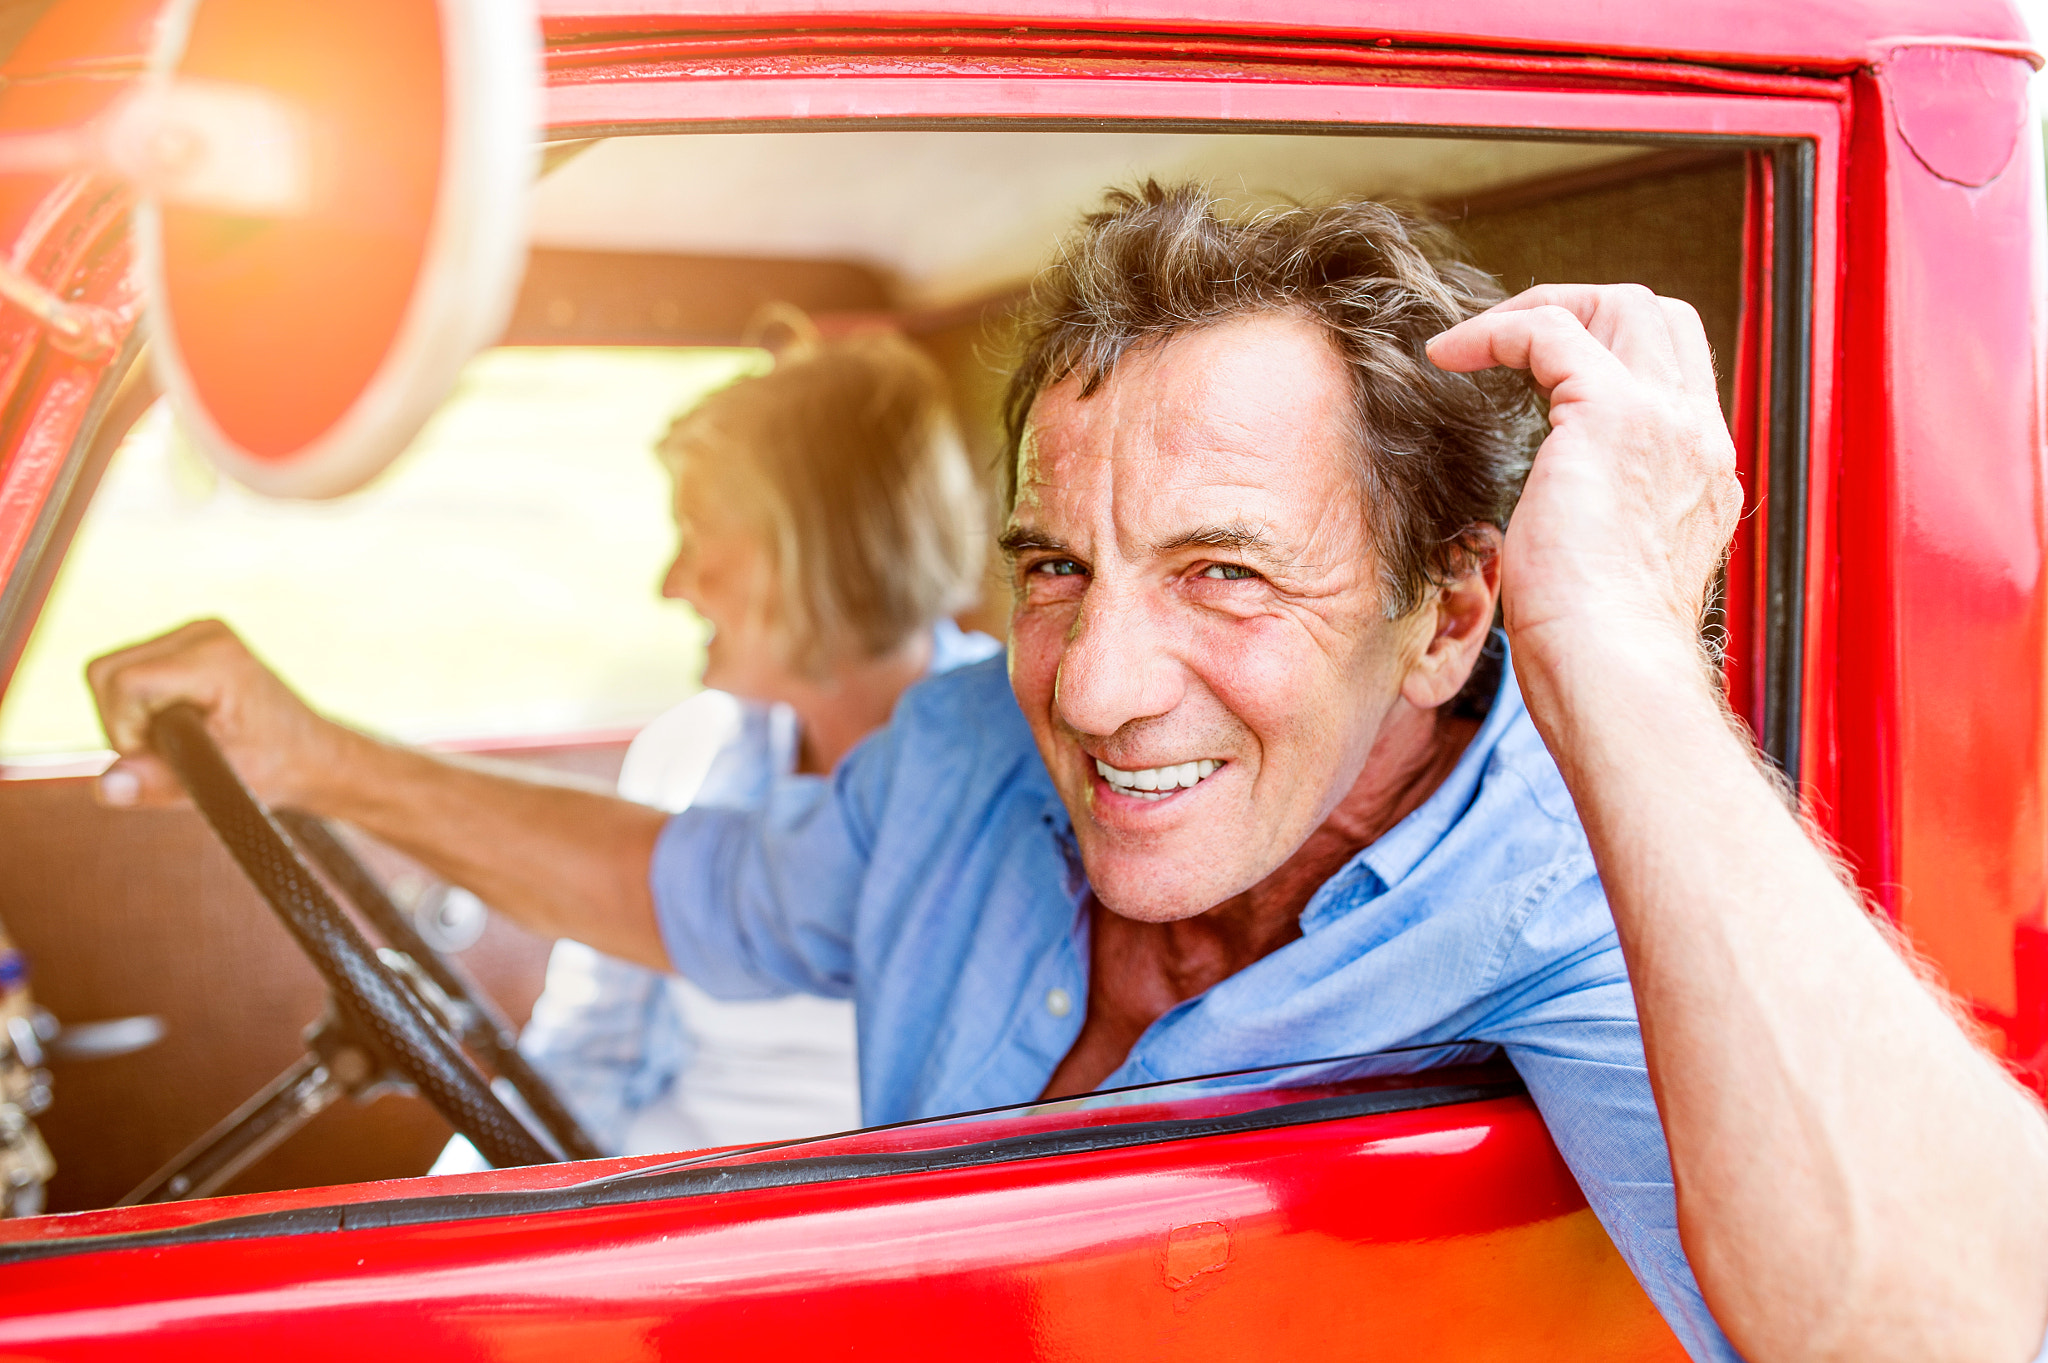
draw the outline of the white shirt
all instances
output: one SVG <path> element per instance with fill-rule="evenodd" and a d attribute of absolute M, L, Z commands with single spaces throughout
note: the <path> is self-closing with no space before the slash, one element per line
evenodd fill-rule
<path fill-rule="evenodd" d="M 767 1142 L 851 1129 L 861 1124 L 852 1002 L 801 995 L 734 1001 L 716 999 L 680 977 L 647 970 L 566 939 L 557 943 L 521 1047 L 602 1149 L 614 1154 L 645 1154 Z M 704 691 L 663 713 L 635 738 L 622 765 L 618 791 L 627 798 L 670 811 L 692 807 L 759 808 L 774 781 L 795 772 L 798 753 L 797 719 L 789 706 L 744 702 L 724 692 Z M 996 641 L 941 621 L 934 629 L 933 674 L 978 661 L 1000 651 Z M 444 1151 L 432 1172 L 447 1173 L 486 1167 L 460 1136 Z"/>

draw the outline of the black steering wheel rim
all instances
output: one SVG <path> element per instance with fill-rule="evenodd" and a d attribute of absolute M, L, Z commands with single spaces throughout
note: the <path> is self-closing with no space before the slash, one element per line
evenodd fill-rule
<path fill-rule="evenodd" d="M 517 1049 L 517 1030 L 463 969 L 427 942 L 407 914 L 399 908 L 375 876 L 322 819 L 301 810 L 282 808 L 271 811 L 301 855 L 310 859 L 386 944 L 410 959 L 433 986 L 468 1016 L 463 1038 L 522 1099 L 532 1115 L 569 1160 L 602 1159 L 604 1154 L 548 1082 Z"/>
<path fill-rule="evenodd" d="M 157 713 L 151 722 L 151 743 L 181 780 L 204 819 L 325 980 L 339 1006 L 365 1037 L 495 1167 L 553 1163 L 556 1159 L 496 1095 L 487 1080 L 396 974 L 387 967 L 319 879 L 271 810 L 241 781 L 207 731 L 199 710 L 180 702 Z"/>

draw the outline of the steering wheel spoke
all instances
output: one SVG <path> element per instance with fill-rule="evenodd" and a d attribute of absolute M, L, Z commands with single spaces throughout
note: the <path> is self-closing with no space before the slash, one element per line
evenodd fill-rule
<path fill-rule="evenodd" d="M 431 945 L 370 871 L 323 820 L 297 809 L 275 810 L 275 818 L 299 847 L 385 940 L 396 959 L 389 962 L 429 1008 L 443 1018 L 514 1089 L 526 1110 L 569 1159 L 598 1159 L 604 1155 L 551 1088 L 516 1048 L 517 1030 L 459 964 Z"/>
<path fill-rule="evenodd" d="M 207 733 L 199 711 L 181 703 L 161 711 L 152 721 L 151 742 L 181 779 L 208 824 L 327 981 L 338 1010 L 359 1030 L 365 1044 L 411 1084 L 496 1167 L 553 1162 L 554 1155 L 501 1100 L 454 1035 L 399 973 L 381 959 L 333 897 L 276 816 L 244 785 Z M 406 942 L 392 941 L 391 946 L 411 957 L 424 976 L 440 983 L 435 970 Z M 582 1158 L 580 1150 L 555 1136 L 565 1151 Z M 281 1089 L 271 1095 L 283 1104 L 293 1100 Z M 541 1092 L 546 1085 L 528 1070 Z"/>

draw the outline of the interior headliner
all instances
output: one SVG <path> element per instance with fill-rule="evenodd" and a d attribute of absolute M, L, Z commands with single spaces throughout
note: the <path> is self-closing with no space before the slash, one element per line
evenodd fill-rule
<path fill-rule="evenodd" d="M 941 308 L 998 294 L 1028 279 L 1063 233 L 1112 186 L 1159 180 L 1203 179 L 1231 198 L 1252 200 L 1360 194 L 1454 205 L 1460 198 L 1641 155 L 1643 148 L 1621 144 L 1371 135 L 947 130 L 672 134 L 610 138 L 565 162 L 539 185 L 531 238 L 536 246 L 699 255 L 845 260 L 873 267 L 890 280 L 897 308 Z"/>

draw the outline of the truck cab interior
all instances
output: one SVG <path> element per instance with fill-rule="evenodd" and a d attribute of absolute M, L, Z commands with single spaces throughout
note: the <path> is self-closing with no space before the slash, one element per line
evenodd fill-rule
<path fill-rule="evenodd" d="M 1801 224 L 1784 217 L 1785 154 L 1754 139 L 1161 126 L 1050 121 L 1033 124 L 557 132 L 532 202 L 532 250 L 510 324 L 404 457 L 369 487 L 327 503 L 276 502 L 241 489 L 197 459 L 147 385 L 132 384 L 95 436 L 22 656 L 0 702 L 0 922 L 28 960 L 37 1002 L 68 1024 L 144 1015 L 162 1019 L 162 1040 L 122 1055 L 49 1058 L 54 1101 L 37 1119 L 57 1162 L 49 1210 L 108 1207 L 294 1060 L 325 987 L 193 811 L 110 811 L 95 804 L 92 777 L 105 762 L 80 673 L 87 657 L 195 617 L 223 615 L 318 706 L 405 740 L 610 778 L 635 728 L 694 689 L 699 626 L 654 591 L 669 549 L 665 484 L 649 446 L 677 409 L 764 362 L 749 325 L 769 303 L 799 306 L 828 334 L 893 327 L 927 350 L 945 370 L 973 453 L 985 468 L 998 456 L 997 405 L 1014 308 L 1065 230 L 1111 186 L 1198 179 L 1248 203 L 1364 194 L 1419 205 L 1449 225 L 1509 292 L 1543 281 L 1637 282 L 1694 304 L 1716 349 L 1725 403 L 1750 469 L 1772 460 L 1772 299 L 1783 297 Z M 451 1129 L 417 1096 L 336 1105 L 236 1177 L 225 1192 L 316 1187 L 424 1174 Z M 1792 740 L 1786 673 L 1766 663 L 1787 626 L 1770 535 L 1790 517 L 1752 526 L 1730 565 L 1721 621 L 1736 707 L 1783 753 Z M 385 848 L 360 849 L 406 910 L 433 926 L 516 1021 L 536 997 L 549 944 L 497 919 L 467 923 L 444 886 Z M 994 578 L 967 623 L 1001 634 L 1007 590 Z"/>

